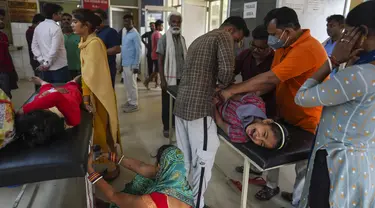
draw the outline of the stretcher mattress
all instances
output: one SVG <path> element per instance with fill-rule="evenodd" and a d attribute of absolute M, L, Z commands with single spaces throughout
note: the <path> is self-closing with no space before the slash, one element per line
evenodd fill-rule
<path fill-rule="evenodd" d="M 303 130 L 297 127 L 284 123 L 283 124 L 287 129 L 290 135 L 290 139 L 284 148 L 280 150 L 272 150 L 266 149 L 256 145 L 251 141 L 243 144 L 235 143 L 231 142 L 229 137 L 218 127 L 218 134 L 220 135 L 230 143 L 231 143 L 233 147 L 237 149 L 264 170 L 271 169 L 274 167 L 280 166 L 285 164 L 294 163 L 303 160 L 308 159 L 312 146 L 315 136 L 311 133 Z M 168 87 L 168 92 L 176 98 L 178 89 L 177 86 Z"/>
<path fill-rule="evenodd" d="M 51 180 L 75 177 L 81 177 L 85 176 L 87 169 L 88 150 L 92 132 L 92 116 L 83 110 L 81 113 L 82 117 L 81 124 L 71 129 L 67 130 L 66 134 L 62 135 L 54 141 L 48 144 L 30 148 L 26 146 L 20 141 L 16 141 L 10 144 L 3 149 L 0 150 L 0 187 L 16 185 Z M 35 94 L 26 102 L 26 103 L 32 100 Z"/>

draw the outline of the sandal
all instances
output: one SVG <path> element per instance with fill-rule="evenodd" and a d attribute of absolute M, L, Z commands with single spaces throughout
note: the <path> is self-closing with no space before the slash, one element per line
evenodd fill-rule
<path fill-rule="evenodd" d="M 254 175 L 258 175 L 258 176 L 262 175 L 262 172 L 255 171 L 255 169 L 254 171 L 255 167 L 251 166 L 249 173 Z M 236 172 L 241 173 L 243 174 L 244 168 L 244 166 L 239 166 L 235 168 Z"/>
<path fill-rule="evenodd" d="M 102 175 L 104 180 L 108 182 L 112 182 L 113 181 L 117 178 L 118 178 L 120 174 L 120 170 L 119 166 L 116 166 L 116 170 L 115 170 L 111 172 L 108 171 L 108 169 L 106 169 L 100 174 Z"/>
<path fill-rule="evenodd" d="M 263 189 L 262 189 L 256 193 L 255 198 L 256 198 L 261 201 L 266 201 L 270 200 L 270 199 L 278 194 L 279 194 L 280 191 L 279 187 L 278 187 L 274 189 L 270 188 L 266 186 L 264 186 Z"/>
<path fill-rule="evenodd" d="M 254 178 L 250 178 L 248 182 L 250 184 L 261 186 L 265 186 L 266 185 L 266 181 L 261 177 L 256 177 Z"/>

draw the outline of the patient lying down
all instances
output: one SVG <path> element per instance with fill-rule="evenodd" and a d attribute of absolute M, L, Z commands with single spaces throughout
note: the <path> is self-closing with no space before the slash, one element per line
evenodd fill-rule
<path fill-rule="evenodd" d="M 68 128 L 78 125 L 81 121 L 80 106 L 82 100 L 82 96 L 80 90 L 80 86 L 78 83 L 80 76 L 62 86 L 56 87 L 44 81 L 37 77 L 33 77 L 31 80 L 36 84 L 41 86 L 39 92 L 35 97 L 34 100 L 26 104 L 17 112 L 16 121 L 16 131 L 17 137 L 24 140 L 31 146 L 38 144 L 42 144 L 54 137 L 64 132 Z"/>
<path fill-rule="evenodd" d="M 283 147 L 288 136 L 288 132 L 284 126 L 276 122 L 271 119 L 267 119 L 265 109 L 265 104 L 261 98 L 252 93 L 250 93 L 243 95 L 236 95 L 224 103 L 223 103 L 218 99 L 214 97 L 215 111 L 215 119 L 217 124 L 230 138 L 232 142 L 239 143 L 244 143 L 250 140 L 260 146 L 270 149 L 280 149 Z"/>

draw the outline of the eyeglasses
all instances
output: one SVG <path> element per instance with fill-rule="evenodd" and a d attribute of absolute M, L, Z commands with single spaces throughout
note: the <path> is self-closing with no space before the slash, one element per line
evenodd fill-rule
<path fill-rule="evenodd" d="M 250 48 L 254 50 L 263 51 L 264 51 L 269 48 L 268 44 L 266 47 L 261 47 L 254 44 L 254 42 L 251 42 L 250 44 Z"/>

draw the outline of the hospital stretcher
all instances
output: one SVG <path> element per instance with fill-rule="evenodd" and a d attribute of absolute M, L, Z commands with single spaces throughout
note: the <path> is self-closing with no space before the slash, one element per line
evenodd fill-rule
<path fill-rule="evenodd" d="M 278 151 L 265 149 L 251 142 L 240 144 L 231 142 L 229 137 L 218 127 L 218 132 L 219 138 L 244 158 L 244 171 L 242 181 L 241 208 L 247 208 L 248 187 L 250 164 L 256 167 L 260 171 L 266 171 L 294 164 L 297 162 L 308 159 L 314 139 L 314 134 L 304 131 L 299 128 L 283 123 L 288 130 L 290 137 L 290 139 L 284 148 Z M 172 143 L 176 140 L 173 138 L 172 125 L 172 121 L 173 99 L 176 98 L 178 90 L 177 86 L 170 86 L 167 91 L 170 95 L 170 142 Z"/>
<path fill-rule="evenodd" d="M 15 141 L 4 148 L 0 150 L 0 187 L 19 185 L 44 181 L 77 177 L 85 177 L 87 172 L 87 164 L 89 147 L 92 136 L 92 116 L 88 113 L 82 110 L 81 115 L 82 117 L 81 124 L 71 129 L 67 130 L 66 134 L 49 144 L 38 146 L 31 148 L 27 147 L 20 141 Z M 34 93 L 25 103 L 29 102 L 34 98 L 35 94 Z M 34 191 L 37 191 L 37 185 Z M 22 196 L 22 190 L 19 196 Z"/>

